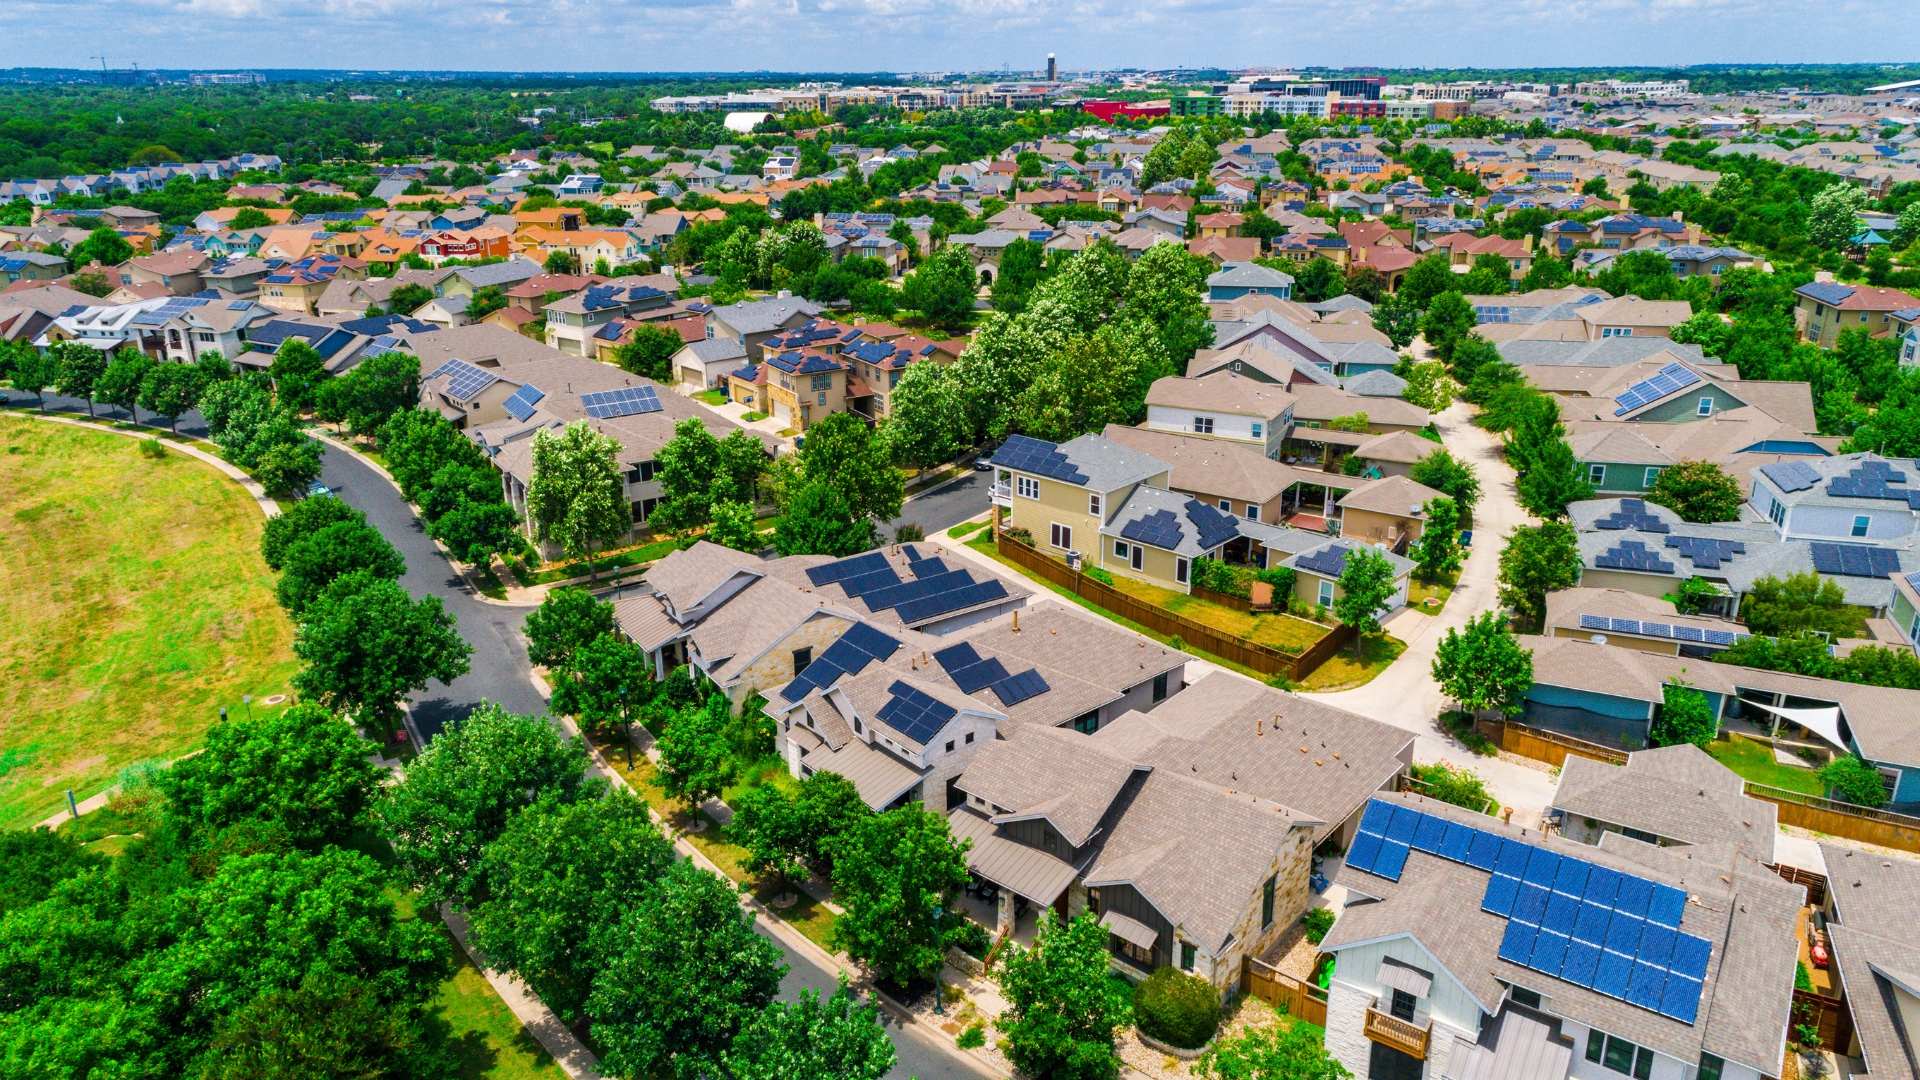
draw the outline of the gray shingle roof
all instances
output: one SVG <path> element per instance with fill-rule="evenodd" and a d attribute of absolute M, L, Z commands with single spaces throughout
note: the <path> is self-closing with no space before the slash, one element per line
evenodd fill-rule
<path fill-rule="evenodd" d="M 1743 780 L 1691 743 L 1630 753 L 1626 767 L 1569 756 L 1550 805 L 1572 815 L 1628 827 L 1691 844 L 1731 843 L 1763 862 L 1773 862 L 1777 810 L 1773 804 L 1745 797 Z"/>
<path fill-rule="evenodd" d="M 825 311 L 823 306 L 800 297 L 786 297 L 742 302 L 714 309 L 712 315 L 743 334 L 769 332 L 782 327 L 796 314 L 812 317 Z"/>
<path fill-rule="evenodd" d="M 1087 477 L 1084 487 L 1091 491 L 1110 492 L 1142 481 L 1168 470 L 1167 463 L 1090 433 L 1055 447 L 1078 472 Z"/>

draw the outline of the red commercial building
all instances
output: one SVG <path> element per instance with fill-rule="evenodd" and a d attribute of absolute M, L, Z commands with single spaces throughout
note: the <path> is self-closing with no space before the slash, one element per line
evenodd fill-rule
<path fill-rule="evenodd" d="M 1168 116 L 1172 110 L 1169 104 L 1138 105 L 1119 101 L 1085 101 L 1080 104 L 1081 111 L 1094 115 L 1103 121 L 1110 122 L 1117 116 L 1130 119 Z"/>
<path fill-rule="evenodd" d="M 1328 111 L 1330 116 L 1361 118 L 1385 118 L 1385 102 L 1378 100 L 1352 99 L 1341 99 L 1329 103 Z"/>

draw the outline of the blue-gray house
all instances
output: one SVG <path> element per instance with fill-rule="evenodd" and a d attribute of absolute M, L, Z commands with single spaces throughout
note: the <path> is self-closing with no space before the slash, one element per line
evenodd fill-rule
<path fill-rule="evenodd" d="M 1256 294 L 1272 296 L 1281 299 L 1290 299 L 1295 278 L 1284 272 L 1250 262 L 1227 263 L 1218 271 L 1207 278 L 1208 302 L 1213 303 L 1233 300 Z"/>

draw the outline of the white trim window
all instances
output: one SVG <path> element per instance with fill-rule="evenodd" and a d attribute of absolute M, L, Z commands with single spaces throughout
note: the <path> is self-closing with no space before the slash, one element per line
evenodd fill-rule
<path fill-rule="evenodd" d="M 1263 423 L 1255 421 L 1251 425 L 1251 437 L 1255 439 L 1263 439 L 1264 426 Z"/>
<path fill-rule="evenodd" d="M 1318 590 L 1318 605 L 1323 606 L 1331 606 L 1334 599 L 1334 582 L 1327 580 L 1320 580 Z"/>
<path fill-rule="evenodd" d="M 1654 466 L 1650 466 L 1646 468 L 1643 480 L 1643 486 L 1648 489 L 1652 489 L 1655 485 L 1662 471 L 1660 467 Z"/>
<path fill-rule="evenodd" d="M 1026 476 L 1016 476 L 1016 493 L 1020 498 L 1039 499 L 1039 484 L 1037 479 Z"/>
<path fill-rule="evenodd" d="M 1786 506 L 1776 499 L 1770 499 L 1770 505 L 1768 515 L 1771 521 L 1778 526 L 1784 528 L 1784 519 L 1786 515 Z"/>
<path fill-rule="evenodd" d="M 1125 560 L 1129 557 L 1129 544 L 1123 540 L 1115 540 L 1113 554 L 1116 559 Z"/>
<path fill-rule="evenodd" d="M 1218 502 L 1218 508 L 1224 513 L 1232 514 L 1232 505 L 1229 499 L 1221 498 Z"/>
<path fill-rule="evenodd" d="M 1102 498 L 1101 493 L 1089 493 L 1089 514 L 1096 518 L 1102 517 Z"/>
<path fill-rule="evenodd" d="M 1696 409 L 1696 414 L 1701 417 L 1708 417 L 1712 415 L 1714 411 L 1714 398 L 1710 395 L 1699 398 Z"/>
<path fill-rule="evenodd" d="M 1871 519 L 1870 515 L 1857 515 L 1853 517 L 1850 533 L 1853 538 L 1862 538 L 1867 537 L 1870 529 Z"/>
<path fill-rule="evenodd" d="M 1605 478 L 1605 465 L 1596 463 L 1588 465 L 1588 484 L 1597 487 L 1603 485 Z"/>
<path fill-rule="evenodd" d="M 1192 418 L 1192 429 L 1194 433 L 1206 435 L 1214 434 L 1214 418 L 1209 416 L 1201 416 L 1197 415 Z"/>
<path fill-rule="evenodd" d="M 1050 523 L 1050 543 L 1053 547 L 1064 550 L 1072 550 L 1072 530 L 1071 526 L 1055 523 Z"/>

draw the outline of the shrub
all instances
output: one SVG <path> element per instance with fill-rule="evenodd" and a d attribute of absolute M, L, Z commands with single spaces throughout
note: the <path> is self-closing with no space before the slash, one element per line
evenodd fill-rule
<path fill-rule="evenodd" d="M 1484 808 L 1493 809 L 1489 805 L 1491 797 L 1484 780 L 1473 770 L 1453 766 L 1445 761 L 1424 765 L 1416 764 L 1411 767 L 1412 776 L 1422 784 L 1421 793 L 1429 797 L 1478 812 Z"/>
<path fill-rule="evenodd" d="M 982 1047 L 985 1042 L 985 1030 L 983 1024 L 977 1022 L 961 1032 L 956 1041 L 956 1045 L 962 1049 L 972 1049 Z"/>
<path fill-rule="evenodd" d="M 1112 586 L 1115 580 L 1111 573 L 1099 567 L 1086 567 L 1083 572 L 1085 576 L 1103 585 Z"/>
<path fill-rule="evenodd" d="M 1142 1032 L 1152 1038 L 1183 1049 L 1196 1049 L 1205 1045 L 1212 1037 L 1217 1027 L 1220 1014 L 1218 994 L 1210 982 L 1169 967 L 1161 967 L 1135 987 L 1133 1005 L 1136 1022 Z"/>
<path fill-rule="evenodd" d="M 990 938 L 984 927 L 970 920 L 961 919 L 943 935 L 945 944 L 956 948 L 978 959 L 985 959 L 991 944 Z"/>
<path fill-rule="evenodd" d="M 1445 732 L 1453 737 L 1474 754 L 1481 756 L 1495 756 L 1499 749 L 1492 741 L 1475 729 L 1469 718 L 1459 711 L 1449 711 L 1440 717 L 1441 727 Z"/>
<path fill-rule="evenodd" d="M 163 459 L 166 455 L 166 449 L 157 437 L 150 437 L 140 441 L 139 448 L 142 456 L 151 459 Z"/>
<path fill-rule="evenodd" d="M 920 542 L 925 540 L 925 534 L 923 528 L 916 523 L 910 522 L 897 527 L 894 531 L 894 543 L 903 543 Z"/>
<path fill-rule="evenodd" d="M 1307 939 L 1317 945 L 1324 939 L 1338 917 L 1331 908 L 1316 907 L 1308 910 L 1301 917 Z"/>
<path fill-rule="evenodd" d="M 1015 527 L 1004 529 L 1002 534 L 1009 539 L 1029 547 L 1034 547 L 1034 540 L 1030 531 L 1022 527 Z"/>
<path fill-rule="evenodd" d="M 1836 758 L 1817 772 L 1818 777 L 1830 787 L 1833 797 L 1861 806 L 1876 808 L 1886 801 L 1887 794 L 1878 771 L 1862 759 L 1852 755 L 1845 755 Z"/>

